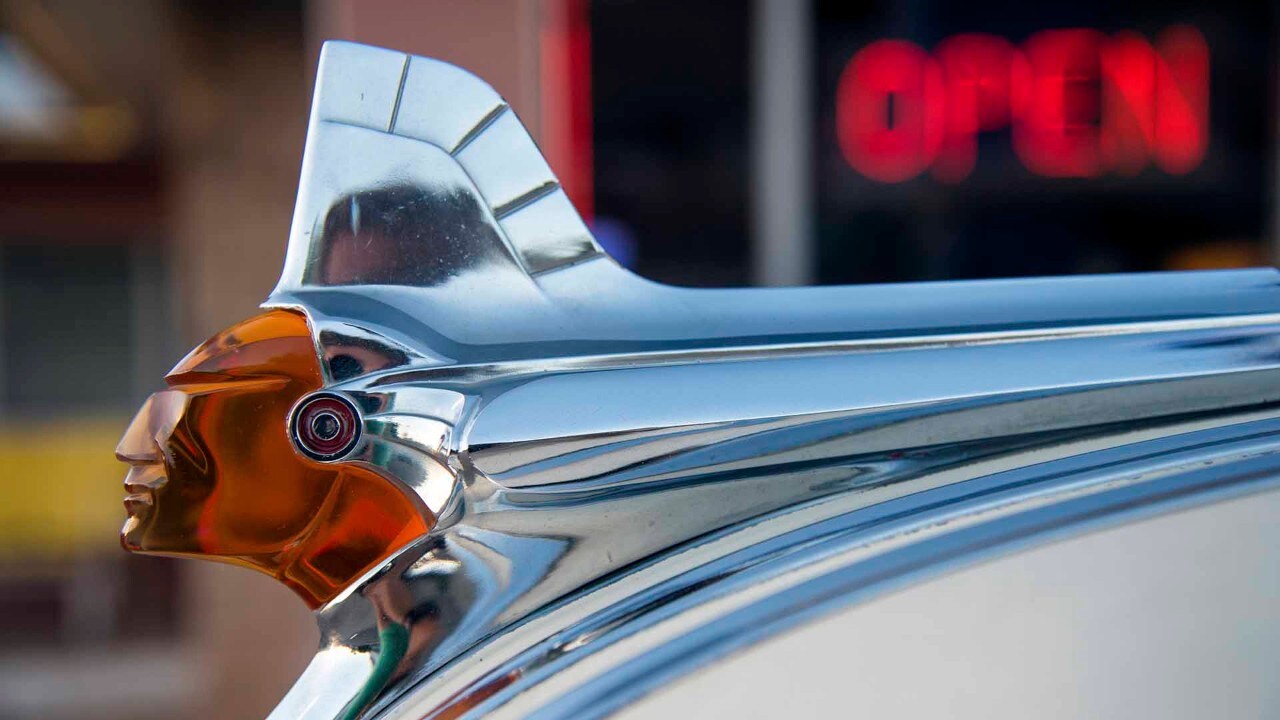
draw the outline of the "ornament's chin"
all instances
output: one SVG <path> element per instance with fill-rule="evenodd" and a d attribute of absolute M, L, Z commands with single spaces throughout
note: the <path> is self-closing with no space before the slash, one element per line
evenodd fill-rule
<path fill-rule="evenodd" d="M 142 550 L 141 537 L 143 533 L 143 523 L 141 518 L 137 515 L 131 513 L 127 518 L 120 531 L 120 544 L 125 550 L 133 552 L 138 552 Z"/>

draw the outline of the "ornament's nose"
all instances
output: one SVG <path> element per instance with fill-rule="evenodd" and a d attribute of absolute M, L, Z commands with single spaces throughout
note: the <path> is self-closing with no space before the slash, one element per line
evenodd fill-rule
<path fill-rule="evenodd" d="M 183 392 L 167 390 L 155 393 L 146 400 L 126 430 L 115 451 L 118 460 L 134 465 L 155 463 L 162 459 L 160 446 L 169 438 L 185 410 L 187 398 Z"/>

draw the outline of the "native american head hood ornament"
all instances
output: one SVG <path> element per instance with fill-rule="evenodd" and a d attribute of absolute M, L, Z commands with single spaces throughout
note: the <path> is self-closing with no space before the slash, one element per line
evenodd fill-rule
<path fill-rule="evenodd" d="M 116 454 L 132 466 L 126 478 L 128 520 L 122 531 L 122 542 L 129 551 L 197 556 L 243 565 L 270 574 L 291 587 L 313 608 L 329 600 L 376 563 L 431 529 L 435 517 L 418 496 L 394 481 L 358 464 L 341 461 L 361 439 L 360 411 L 345 397 L 321 392 L 323 382 L 313 340 L 302 313 L 270 309 L 215 336 L 182 360 L 166 378 L 169 388 L 150 397 L 120 443 Z"/>
<path fill-rule="evenodd" d="M 449 64 L 351 44 L 329 43 L 324 50 L 311 118 L 300 189 L 284 273 L 263 314 L 228 329 L 192 352 L 165 378 L 170 388 L 150 398 L 118 447 L 118 457 L 131 464 L 123 545 L 133 551 L 196 556 L 240 564 L 275 575 L 317 608 L 407 542 L 427 534 L 454 489 L 455 473 L 444 465 L 443 444 L 461 406 L 459 393 L 420 388 L 407 403 L 398 392 L 368 392 L 376 374 L 457 365 L 474 358 L 499 359 L 515 307 L 551 309 L 532 276 L 602 255 L 529 136 L 499 95 L 481 81 Z"/>
<path fill-rule="evenodd" d="M 634 276 L 602 253 L 514 113 L 487 84 L 446 63 L 348 43 L 328 43 L 323 50 L 285 268 L 262 313 L 221 333 L 180 362 L 129 428 L 117 452 L 129 465 L 125 548 L 238 563 L 276 576 L 315 608 L 323 642 L 316 658 L 276 712 L 282 717 L 459 717 L 498 709 L 568 718 L 598 715 L 715 654 L 778 629 L 836 597 L 829 577 L 897 578 L 891 565 L 849 575 L 882 548 L 912 549 L 1002 516 L 978 501 L 994 493 L 1050 493 L 1061 474 L 1026 475 L 1123 429 L 1155 436 L 1280 399 L 1279 367 L 1262 326 L 1280 319 L 1280 294 L 1274 271 L 830 288 L 693 290 L 658 285 Z M 959 551 L 942 545 L 913 555 L 904 569 Z M 1025 507 L 1046 508 L 1054 496 L 1042 494 Z"/>

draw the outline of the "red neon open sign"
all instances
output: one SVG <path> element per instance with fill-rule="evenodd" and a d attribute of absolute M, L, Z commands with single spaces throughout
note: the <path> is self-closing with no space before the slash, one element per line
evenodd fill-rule
<path fill-rule="evenodd" d="M 984 34 L 963 34 L 946 38 L 930 54 L 910 41 L 880 40 L 861 49 L 844 68 L 837 90 L 837 137 L 845 158 L 859 173 L 882 182 L 902 182 L 929 170 L 940 180 L 955 183 L 970 174 L 977 158 L 977 133 L 1011 127 L 1014 151 L 1031 172 L 1050 177 L 1095 177 L 1107 172 L 1134 175 L 1151 163 L 1171 174 L 1186 174 L 1202 162 L 1208 141 L 1209 53 L 1203 35 L 1191 26 L 1175 26 L 1163 31 L 1154 44 L 1130 31 L 1108 36 L 1088 29 L 1047 30 L 1029 37 L 1020 48 L 1002 38 Z"/>

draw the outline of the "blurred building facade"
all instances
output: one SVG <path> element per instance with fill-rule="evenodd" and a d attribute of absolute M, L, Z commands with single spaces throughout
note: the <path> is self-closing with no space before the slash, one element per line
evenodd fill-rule
<path fill-rule="evenodd" d="M 307 610 L 274 582 L 239 569 L 124 555 L 115 545 L 123 471 L 109 453 L 136 407 L 188 347 L 253 312 L 277 279 L 292 209 L 315 59 L 322 39 L 345 38 L 450 60 L 489 79 L 529 125 L 578 206 L 615 257 L 654 280 L 699 285 L 891 281 L 1271 264 L 1276 244 L 1277 16 L 1269 3 L 1048 2 L 1011 19 L 995 3 L 648 0 L 293 0 L 285 2 L 0 0 L 0 320 L 0 717 L 250 717 L 265 714 L 302 668 L 318 641 Z"/>

